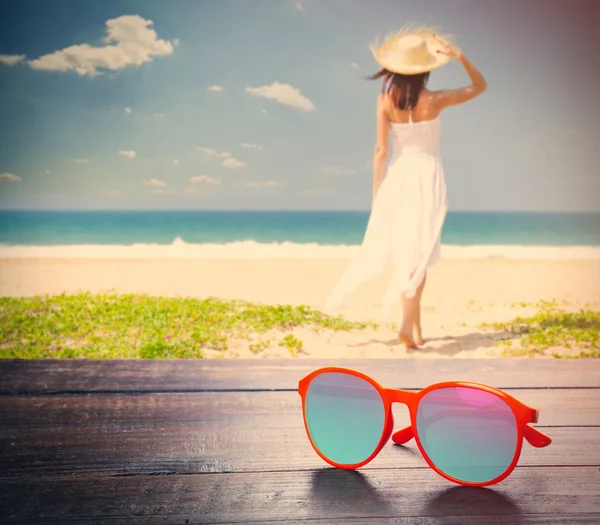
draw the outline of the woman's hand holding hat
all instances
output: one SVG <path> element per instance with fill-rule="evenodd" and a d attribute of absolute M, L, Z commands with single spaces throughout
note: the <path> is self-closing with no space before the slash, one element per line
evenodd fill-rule
<path fill-rule="evenodd" d="M 438 49 L 436 52 L 440 54 L 443 54 L 452 58 L 460 59 L 462 55 L 462 51 L 458 47 L 439 36 L 434 33 L 433 37 L 442 47 L 442 49 Z"/>

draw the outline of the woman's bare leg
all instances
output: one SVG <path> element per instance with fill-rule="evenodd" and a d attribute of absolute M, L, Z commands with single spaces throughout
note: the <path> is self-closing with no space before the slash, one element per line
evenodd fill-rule
<path fill-rule="evenodd" d="M 419 286 L 416 291 L 416 296 L 417 302 L 415 311 L 415 315 L 412 328 L 413 338 L 415 343 L 419 346 L 423 345 L 424 343 L 422 336 L 421 325 L 421 299 L 425 285 L 427 276 L 425 273 L 423 280 Z"/>
<path fill-rule="evenodd" d="M 418 299 L 416 294 L 415 296 L 410 298 L 402 297 L 403 307 L 403 319 L 401 328 L 397 338 L 408 348 L 418 348 L 412 336 L 412 327 L 415 321 L 415 317 L 418 306 Z"/>

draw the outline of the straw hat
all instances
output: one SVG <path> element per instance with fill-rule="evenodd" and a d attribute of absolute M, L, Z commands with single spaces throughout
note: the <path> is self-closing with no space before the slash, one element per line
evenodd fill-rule
<path fill-rule="evenodd" d="M 376 61 L 384 68 L 392 72 L 410 75 L 428 72 L 449 62 L 453 58 L 445 54 L 436 52 L 445 48 L 435 39 L 434 34 L 448 42 L 448 37 L 440 35 L 433 28 L 425 27 L 412 28 L 406 27 L 397 32 L 387 36 L 382 44 L 372 44 L 370 48 Z"/>

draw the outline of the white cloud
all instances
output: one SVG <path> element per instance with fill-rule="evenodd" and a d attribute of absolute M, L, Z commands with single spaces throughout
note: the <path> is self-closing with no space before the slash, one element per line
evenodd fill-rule
<path fill-rule="evenodd" d="M 304 9 L 303 5 L 302 0 L 291 0 L 291 2 L 294 8 L 299 11 L 303 11 Z"/>
<path fill-rule="evenodd" d="M 220 185 L 221 181 L 219 180 L 206 175 L 202 175 L 198 176 L 190 177 L 189 182 L 194 184 L 199 183 L 209 184 L 214 185 Z"/>
<path fill-rule="evenodd" d="M 136 152 L 132 150 L 119 150 L 118 154 L 125 157 L 132 159 L 136 157 Z"/>
<path fill-rule="evenodd" d="M 117 18 L 108 20 L 106 24 L 107 36 L 102 40 L 108 45 L 95 47 L 89 44 L 74 45 L 52 53 L 44 55 L 36 59 L 28 61 L 29 66 L 34 69 L 50 71 L 74 71 L 81 76 L 87 75 L 92 76 L 101 74 L 100 70 L 117 70 L 130 66 L 139 66 L 159 56 L 171 55 L 178 40 L 171 42 L 162 39 L 158 39 L 156 31 L 152 28 L 153 22 L 136 15 L 124 15 Z"/>
<path fill-rule="evenodd" d="M 290 106 L 303 111 L 313 111 L 315 107 L 312 101 L 306 97 L 296 88 L 289 84 L 282 84 L 278 82 L 274 82 L 270 85 L 265 85 L 257 87 L 246 87 L 246 93 L 256 96 L 274 100 L 282 104 Z"/>
<path fill-rule="evenodd" d="M 350 66 L 356 69 L 358 69 L 361 67 L 355 62 L 350 62 Z"/>
<path fill-rule="evenodd" d="M 267 112 L 267 110 L 263 108 L 260 109 L 261 112 L 266 114 Z"/>
<path fill-rule="evenodd" d="M 282 186 L 282 183 L 278 181 L 274 180 L 266 180 L 264 181 L 250 181 L 245 184 L 245 186 L 250 188 L 265 187 L 275 187 Z"/>
<path fill-rule="evenodd" d="M 108 196 L 115 196 L 120 195 L 120 192 L 117 190 L 101 190 L 97 192 L 99 195 Z"/>
<path fill-rule="evenodd" d="M 238 160 L 231 156 L 231 155 L 228 151 L 218 152 L 213 149 L 205 147 L 200 147 L 196 149 L 206 155 L 211 157 L 216 156 L 217 158 L 224 159 L 221 164 L 222 166 L 230 168 L 234 168 L 241 167 L 246 165 L 246 163 Z"/>
<path fill-rule="evenodd" d="M 80 164 L 85 164 L 89 163 L 89 159 L 87 158 L 78 158 L 74 159 L 74 162 Z"/>
<path fill-rule="evenodd" d="M 353 169 L 339 166 L 324 166 L 320 171 L 321 174 L 328 175 L 335 175 L 333 176 L 342 175 L 351 175 L 355 173 Z"/>
<path fill-rule="evenodd" d="M 180 161 L 177 159 L 173 159 L 173 164 L 177 164 L 176 165 L 180 164 Z"/>
<path fill-rule="evenodd" d="M 131 108 L 127 107 L 126 107 L 124 111 L 125 111 L 126 114 L 131 114 L 132 112 Z"/>
<path fill-rule="evenodd" d="M 0 54 L 0 63 L 6 66 L 12 66 L 16 65 L 20 63 L 24 60 L 26 56 L 24 55 L 8 55 Z"/>
<path fill-rule="evenodd" d="M 225 159 L 221 164 L 222 166 L 230 168 L 236 168 L 245 166 L 247 163 L 238 160 L 232 157 Z"/>
<path fill-rule="evenodd" d="M 46 169 L 45 172 L 45 174 L 51 174 L 51 170 L 50 169 Z"/>
<path fill-rule="evenodd" d="M 241 147 L 251 149 L 255 149 L 261 151 L 263 150 L 263 146 L 262 145 L 244 142 L 243 142 L 239 144 Z"/>
<path fill-rule="evenodd" d="M 153 116 L 156 118 L 160 118 L 164 117 L 164 114 L 160 113 L 155 113 Z"/>
<path fill-rule="evenodd" d="M 154 178 L 152 178 L 143 182 L 144 184 L 145 185 L 153 187 L 163 188 L 167 187 L 167 183 L 163 180 L 159 180 Z"/>
<path fill-rule="evenodd" d="M 207 88 L 209 91 L 216 92 L 220 92 L 224 90 L 224 87 L 216 84 L 214 85 L 212 85 Z"/>
<path fill-rule="evenodd" d="M 206 155 L 211 156 L 216 155 L 217 152 L 213 149 L 204 147 L 200 147 L 196 149 Z"/>
<path fill-rule="evenodd" d="M 20 176 L 10 173 L 0 173 L 0 180 L 5 180 L 9 181 L 18 182 L 22 180 Z"/>

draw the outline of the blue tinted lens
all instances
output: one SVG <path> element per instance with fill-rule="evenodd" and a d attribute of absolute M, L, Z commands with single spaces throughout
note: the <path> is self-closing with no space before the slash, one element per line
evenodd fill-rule
<path fill-rule="evenodd" d="M 512 463 L 517 447 L 517 429 L 515 417 L 510 407 L 498 396 L 481 390 L 465 387 L 448 387 L 429 392 L 420 400 L 416 419 L 418 436 L 425 453 L 439 470 L 458 480 L 471 483 L 483 483 L 494 480 L 505 472 Z"/>
<path fill-rule="evenodd" d="M 383 434 L 385 417 L 383 400 L 374 386 L 367 381 L 349 374 L 332 372 L 319 375 L 312 380 L 307 391 L 305 403 L 305 414 L 309 434 L 316 448 L 326 457 L 336 463 L 344 465 L 355 465 L 368 459 L 375 450 Z"/>

